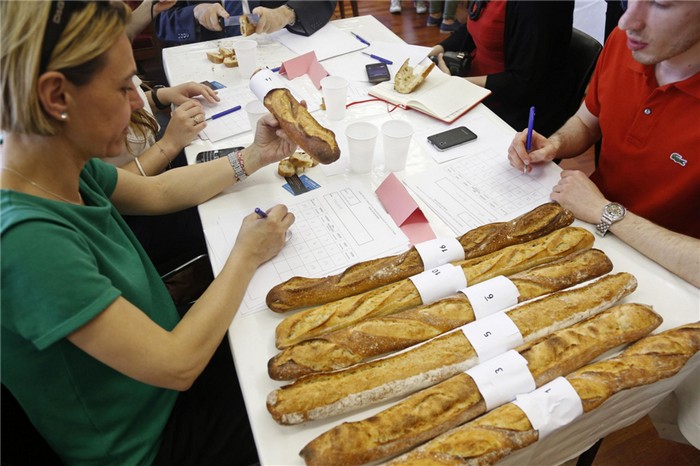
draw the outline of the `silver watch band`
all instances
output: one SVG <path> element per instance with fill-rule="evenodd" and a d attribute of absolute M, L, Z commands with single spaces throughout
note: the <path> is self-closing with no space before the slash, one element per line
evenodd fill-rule
<path fill-rule="evenodd" d="M 242 165 L 239 160 L 238 152 L 233 152 L 228 154 L 228 158 L 232 168 L 233 168 L 235 175 L 237 179 L 237 182 L 241 182 L 246 179 L 248 175 L 246 173 Z"/>
<path fill-rule="evenodd" d="M 612 223 L 609 219 L 603 217 L 600 222 L 596 226 L 596 232 L 602 237 L 604 237 L 607 233 Z"/>

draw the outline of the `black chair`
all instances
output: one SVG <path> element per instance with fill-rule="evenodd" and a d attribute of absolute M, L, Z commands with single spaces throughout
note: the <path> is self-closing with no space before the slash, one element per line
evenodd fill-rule
<path fill-rule="evenodd" d="M 572 34 L 567 54 L 567 61 L 565 71 L 565 77 L 573 86 L 567 101 L 562 104 L 569 116 L 573 115 L 579 108 L 584 98 L 588 84 L 595 68 L 598 57 L 602 49 L 602 45 L 595 39 L 587 34 L 579 30 L 574 28 Z"/>

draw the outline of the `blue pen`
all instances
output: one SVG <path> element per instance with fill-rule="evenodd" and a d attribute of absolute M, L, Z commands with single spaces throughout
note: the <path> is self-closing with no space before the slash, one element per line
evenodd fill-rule
<path fill-rule="evenodd" d="M 237 111 L 241 109 L 241 107 L 242 106 L 238 105 L 234 107 L 223 111 L 212 116 L 206 119 L 207 120 L 212 120 L 217 119 L 224 116 Z"/>
<path fill-rule="evenodd" d="M 532 135 L 534 124 L 535 110 L 535 106 L 531 106 L 529 112 L 528 129 L 527 133 L 526 144 L 526 148 L 527 152 L 530 152 L 532 147 Z M 524 164 L 523 173 L 527 173 L 528 164 Z"/>
<path fill-rule="evenodd" d="M 373 54 L 368 53 L 363 51 L 362 53 L 371 57 L 379 61 L 388 65 L 392 65 L 394 63 L 393 62 L 389 60 Z"/>
<path fill-rule="evenodd" d="M 370 44 L 369 42 L 357 34 L 351 31 L 350 31 L 359 41 L 369 46 Z"/>
<path fill-rule="evenodd" d="M 278 72 L 281 68 L 282 67 L 276 67 L 269 70 L 274 73 L 274 72 Z"/>
<path fill-rule="evenodd" d="M 259 217 L 263 218 L 263 219 L 268 217 L 267 213 L 259 208 L 257 206 L 254 210 L 254 211 Z"/>

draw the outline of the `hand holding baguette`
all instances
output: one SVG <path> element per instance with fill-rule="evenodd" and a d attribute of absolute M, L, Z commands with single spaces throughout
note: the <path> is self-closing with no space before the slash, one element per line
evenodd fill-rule
<path fill-rule="evenodd" d="M 483 414 L 486 410 L 486 404 L 473 379 L 466 373 L 460 373 L 434 386 L 414 394 L 395 405 L 365 420 L 341 424 L 318 437 L 303 448 L 300 454 L 308 465 L 335 464 L 356 465 L 392 456 L 414 447 L 446 431 Z M 582 366 L 601 354 L 619 345 L 628 343 L 647 335 L 661 324 L 662 318 L 647 306 L 636 304 L 623 304 L 612 308 L 587 320 L 565 329 L 558 331 L 519 352 L 526 359 L 537 388 Z"/>
<path fill-rule="evenodd" d="M 368 292 L 302 311 L 288 317 L 278 324 L 275 334 L 276 346 L 282 349 L 305 340 L 329 333 L 368 318 L 386 315 L 423 304 L 419 292 L 410 280 L 406 279 Z M 585 229 L 574 227 L 566 227 L 526 243 L 507 247 L 488 255 L 456 263 L 462 267 L 468 285 L 476 284 L 498 275 L 508 275 L 564 257 L 574 252 L 590 248 L 593 243 L 593 235 Z"/>
<path fill-rule="evenodd" d="M 434 303 L 395 313 L 388 316 L 371 318 L 331 333 L 290 346 L 271 359 L 268 364 L 268 375 L 275 380 L 291 380 L 314 373 L 341 369 L 370 358 L 406 348 L 468 323 L 475 319 L 471 303 L 464 293 L 458 293 Z M 509 277 L 519 291 L 519 303 L 545 294 L 561 290 L 608 273 L 612 270 L 612 263 L 601 250 L 592 249 L 578 252 L 555 261 L 526 270 Z"/>
<path fill-rule="evenodd" d="M 339 414 L 395 397 L 407 394 L 435 384 L 471 367 L 479 362 L 473 347 L 462 331 L 456 330 L 395 355 L 360 364 L 335 372 L 310 375 L 271 392 L 267 399 L 267 409 L 279 424 L 294 424 Z M 605 276 L 585 286 L 551 294 L 541 299 L 525 303 L 509 311 L 508 314 L 519 329 L 525 343 L 534 341 L 548 334 L 603 311 L 634 290 L 637 284 L 635 277 L 626 273 Z"/>
<path fill-rule="evenodd" d="M 592 411 L 613 395 L 623 390 L 653 383 L 674 376 L 696 352 L 700 351 L 700 323 L 696 322 L 647 337 L 632 345 L 619 356 L 588 365 L 570 374 L 566 377 L 581 399 L 584 414 Z M 538 440 L 538 432 L 532 426 L 524 412 L 512 402 L 498 408 L 473 421 L 449 431 L 412 451 L 390 462 L 390 466 L 424 464 L 449 464 L 482 465 L 493 464 L 514 451 L 524 448 Z"/>
<path fill-rule="evenodd" d="M 413 247 L 403 254 L 358 263 L 350 267 L 340 274 L 319 278 L 294 277 L 272 288 L 266 298 L 268 307 L 275 312 L 285 312 L 290 310 L 319 305 L 371 290 L 409 277 L 424 271 L 423 263 L 417 249 Z M 466 259 L 482 256 L 512 245 L 527 242 L 572 224 L 574 216 L 556 203 L 548 203 L 537 207 L 531 211 L 507 222 L 492 223 L 471 230 L 458 238 L 463 247 Z"/>

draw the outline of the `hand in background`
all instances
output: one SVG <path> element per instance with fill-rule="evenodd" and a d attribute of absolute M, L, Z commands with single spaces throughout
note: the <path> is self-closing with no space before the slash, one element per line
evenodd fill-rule
<path fill-rule="evenodd" d="M 603 209 L 608 202 L 598 188 L 588 177 L 585 173 L 577 170 L 562 170 L 560 180 L 554 187 L 551 194 L 551 199 L 557 202 L 563 207 L 571 211 L 575 217 L 583 221 L 593 224 L 597 224 L 600 220 Z"/>
<path fill-rule="evenodd" d="M 256 33 L 269 33 L 277 31 L 283 28 L 289 24 L 294 20 L 294 11 L 284 6 L 280 7 L 276 8 L 257 7 L 252 10 L 252 13 L 259 15 L 259 20 L 256 29 Z"/>
<path fill-rule="evenodd" d="M 202 27 L 212 31 L 221 31 L 222 29 L 218 21 L 219 17 L 228 18 L 229 14 L 220 3 L 202 3 L 204 4 L 199 4 L 193 9 L 193 13 L 196 20 Z"/>
<path fill-rule="evenodd" d="M 233 249 L 240 251 L 257 267 L 277 255 L 284 245 L 286 232 L 295 220 L 294 214 L 288 212 L 287 207 L 281 204 L 273 207 L 267 213 L 267 218 L 261 218 L 256 214 L 246 215 L 236 240 Z"/>
<path fill-rule="evenodd" d="M 158 91 L 159 100 L 164 103 L 171 103 L 177 106 L 189 101 L 193 97 L 201 95 L 206 101 L 213 104 L 220 100 L 215 91 L 203 84 L 192 82 L 188 82 L 179 85 L 162 89 Z"/>

